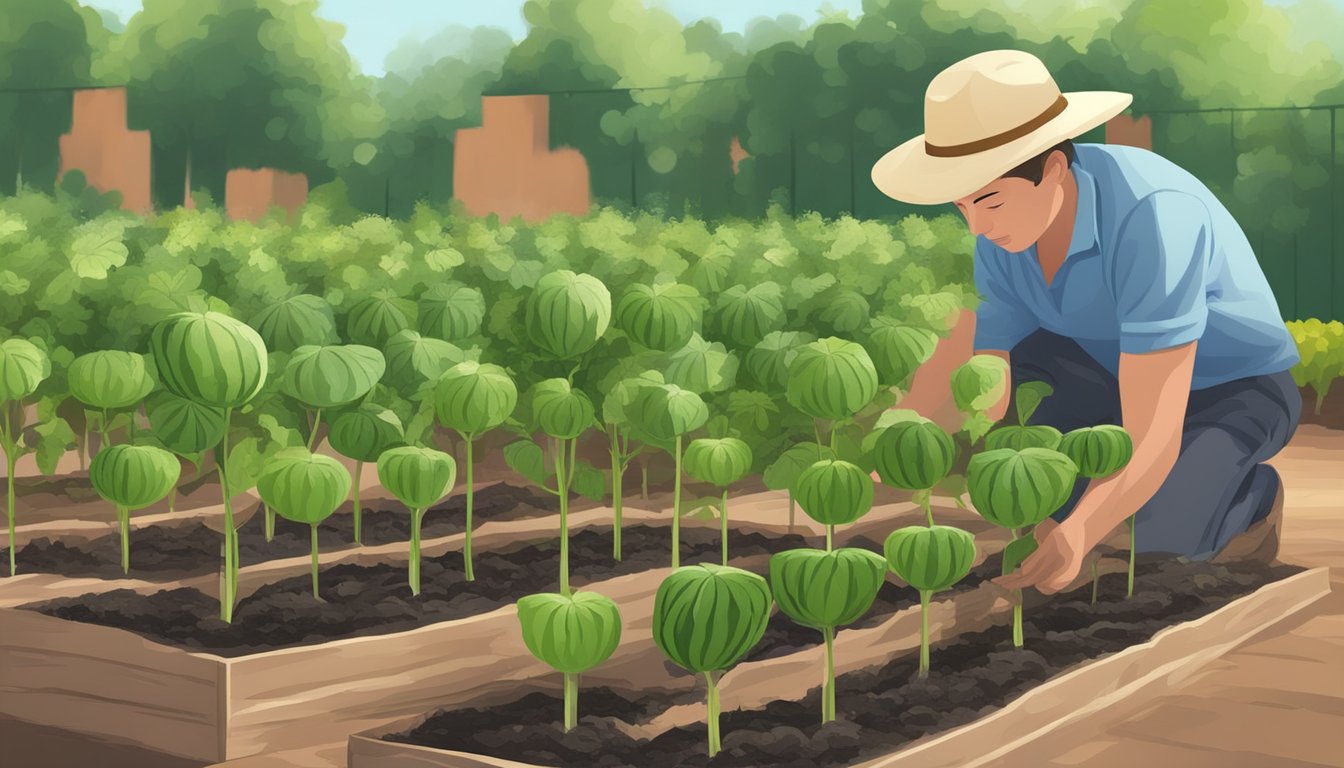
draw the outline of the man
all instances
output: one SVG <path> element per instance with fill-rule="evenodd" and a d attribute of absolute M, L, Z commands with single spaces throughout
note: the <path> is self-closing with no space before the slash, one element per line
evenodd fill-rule
<path fill-rule="evenodd" d="M 1219 559 L 1275 557 L 1283 490 L 1277 472 L 1264 462 L 1285 445 L 1297 427 L 1302 401 L 1288 371 L 1298 360 L 1296 348 L 1244 233 L 1212 193 L 1194 176 L 1152 152 L 1130 146 L 1074 145 L 1068 140 L 1103 123 L 1127 108 L 1133 96 L 1112 92 L 1061 92 L 1039 58 L 1017 51 L 989 51 L 963 60 L 934 77 L 925 94 L 925 134 L 892 149 L 873 166 L 872 181 L 889 197 L 917 204 L 954 203 L 975 235 L 974 280 L 983 300 L 976 312 L 975 351 L 1004 357 L 1012 371 L 1009 392 L 992 417 L 1002 419 L 1020 382 L 1042 380 L 1054 387 L 1030 420 L 1065 430 L 1105 423 L 1121 424 L 1134 439 L 1134 453 L 1128 466 L 1106 480 L 1079 482 L 1069 502 L 1034 532 L 1041 547 L 1000 584 L 1056 593 L 1074 581 L 1090 552 L 1133 514 L 1137 522 L 1135 551 Z"/>

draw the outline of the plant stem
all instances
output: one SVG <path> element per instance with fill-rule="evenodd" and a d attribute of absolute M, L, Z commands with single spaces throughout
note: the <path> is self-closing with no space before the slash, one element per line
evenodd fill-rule
<path fill-rule="evenodd" d="M 119 526 L 121 542 L 121 563 L 124 575 L 129 572 L 129 510 L 124 507 L 119 505 L 116 510 Z"/>
<path fill-rule="evenodd" d="M 679 554 L 680 530 L 680 504 L 682 436 L 677 434 L 675 441 L 675 448 L 674 501 L 672 527 L 672 568 L 678 568 L 680 560 Z"/>
<path fill-rule="evenodd" d="M 473 523 L 473 449 L 474 435 L 465 435 L 466 447 L 466 526 L 464 542 L 464 568 L 466 581 L 474 581 L 473 560 L 471 542 Z"/>
<path fill-rule="evenodd" d="M 836 715 L 835 694 L 836 681 L 835 680 L 833 643 L 834 629 L 826 626 L 823 630 L 826 654 L 826 681 L 823 691 L 823 709 L 822 720 L 823 724 L 833 721 Z"/>
<path fill-rule="evenodd" d="M 9 570 L 11 578 L 16 572 L 16 561 L 15 557 L 17 546 L 15 531 L 15 502 L 14 479 L 16 468 L 16 458 L 13 457 L 14 449 L 6 445 L 7 477 L 7 512 L 9 543 Z"/>
<path fill-rule="evenodd" d="M 641 497 L 644 501 L 648 499 L 648 458 L 646 455 L 641 461 Z"/>
<path fill-rule="evenodd" d="M 233 586 L 235 582 L 234 575 L 235 564 L 234 560 L 236 531 L 234 525 L 231 503 L 231 495 L 227 477 L 227 464 L 228 454 L 227 449 L 229 426 L 232 408 L 225 408 L 225 414 L 223 436 L 219 449 L 217 461 L 225 516 L 224 525 L 224 577 L 221 594 L 221 618 L 230 624 L 232 620 L 235 593 Z"/>
<path fill-rule="evenodd" d="M 813 422 L 815 443 L 817 444 L 817 456 L 819 462 L 823 457 L 822 450 L 822 443 L 818 427 L 815 418 Z"/>
<path fill-rule="evenodd" d="M 563 673 L 564 727 L 564 731 L 569 733 L 577 724 L 577 675 L 569 673 Z"/>
<path fill-rule="evenodd" d="M 307 449 L 312 452 L 320 421 L 322 412 L 322 408 L 317 408 L 315 413 L 313 425 L 307 442 Z"/>
<path fill-rule="evenodd" d="M 1013 642 L 1016 648 L 1022 648 L 1024 643 L 1022 621 L 1022 590 L 1018 588 L 1015 592 L 1015 596 L 1017 600 L 1013 608 Z"/>
<path fill-rule="evenodd" d="M 707 718 L 708 734 L 708 752 L 710 757 L 715 756 L 721 749 L 719 729 L 719 700 L 717 686 L 713 676 L 713 672 L 705 672 L 704 676 L 707 684 L 707 704 L 708 714 Z"/>
<path fill-rule="evenodd" d="M 274 510 L 263 501 L 262 506 L 265 518 L 265 541 L 270 542 L 274 539 L 275 519 Z"/>
<path fill-rule="evenodd" d="M 319 556 L 318 539 L 318 523 L 310 523 L 311 549 L 312 588 L 314 597 L 319 599 L 318 582 Z"/>
<path fill-rule="evenodd" d="M 79 454 L 79 467 L 82 472 L 86 469 L 86 456 L 89 433 L 88 418 L 87 411 L 85 411 L 85 416 L 82 434 L 82 439 L 79 445 L 78 456 Z M 172 511 L 170 505 L 170 512 Z"/>
<path fill-rule="evenodd" d="M 612 477 L 613 530 L 613 557 L 615 561 L 620 562 L 622 555 L 621 537 L 622 529 L 622 476 L 623 472 L 621 452 L 619 441 L 619 427 L 609 424 L 608 433 L 610 440 L 610 450 Z"/>
<path fill-rule="evenodd" d="M 1092 585 L 1091 604 L 1095 604 L 1097 599 L 1098 593 L 1099 574 L 1098 563 L 1094 560 L 1091 566 L 1092 576 Z"/>
<path fill-rule="evenodd" d="M 931 489 L 925 493 L 922 499 L 922 505 L 925 511 L 928 527 L 934 527 L 934 521 L 931 509 Z"/>
<path fill-rule="evenodd" d="M 932 592 L 928 590 L 920 590 L 921 608 L 921 641 L 918 677 L 927 678 L 930 666 L 929 657 L 929 638 L 928 619 L 929 605 Z"/>
<path fill-rule="evenodd" d="M 826 551 L 830 553 L 833 549 L 833 542 L 834 524 L 828 524 L 824 527 L 826 528 Z"/>
<path fill-rule="evenodd" d="M 410 545 L 410 553 L 408 577 L 408 582 L 413 594 L 418 596 L 420 592 L 420 571 L 421 517 L 422 513 L 420 509 L 412 509 L 412 527 Z"/>
<path fill-rule="evenodd" d="M 791 489 L 788 493 L 789 507 L 789 516 L 788 520 L 789 532 L 792 533 L 795 527 L 795 518 L 796 501 Z"/>
<path fill-rule="evenodd" d="M 569 551 L 568 540 L 567 499 L 568 492 L 564 465 L 565 443 L 564 439 L 555 439 L 554 443 L 555 447 L 554 453 L 557 478 L 560 494 L 560 593 L 568 597 L 571 593 L 569 583 Z"/>
<path fill-rule="evenodd" d="M 1317 390 L 1316 394 L 1314 412 L 1316 416 L 1320 414 L 1325 394 Z"/>
<path fill-rule="evenodd" d="M 728 566 L 728 533 L 727 500 L 728 493 L 726 487 L 722 494 L 721 519 L 721 543 L 722 565 Z"/>
<path fill-rule="evenodd" d="M 354 540 L 357 545 L 362 545 L 362 509 L 360 493 L 360 484 L 362 481 L 362 471 L 363 461 L 356 461 L 356 471 L 353 486 L 353 506 Z"/>
<path fill-rule="evenodd" d="M 175 511 L 175 503 L 178 492 L 176 485 L 170 491 L 168 502 L 168 510 L 169 514 L 173 514 Z"/>
<path fill-rule="evenodd" d="M 1128 578 L 1127 597 L 1132 597 L 1134 584 L 1135 562 L 1135 541 L 1136 523 L 1135 519 L 1132 515 L 1128 520 L 1130 537 L 1129 548 Z"/>

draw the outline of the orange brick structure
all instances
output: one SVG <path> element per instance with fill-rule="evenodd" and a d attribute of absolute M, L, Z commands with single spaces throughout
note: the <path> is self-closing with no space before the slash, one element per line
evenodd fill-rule
<path fill-rule="evenodd" d="M 579 150 L 567 147 L 552 151 L 549 147 L 549 97 L 545 95 L 485 96 L 482 101 L 483 121 L 482 127 L 457 130 L 453 179 L 454 196 L 461 200 L 469 214 L 479 216 L 497 213 L 504 221 L 519 215 L 530 224 L 545 219 L 555 213 L 586 214 L 590 200 L 590 181 L 587 162 Z"/>
<path fill-rule="evenodd" d="M 306 201 L 308 193 L 308 180 L 304 174 L 292 174 L 269 168 L 254 169 L 235 169 L 228 172 L 226 179 L 225 207 L 229 218 L 235 220 L 245 219 L 255 221 L 262 217 L 273 206 L 281 206 L 291 215 Z"/>
<path fill-rule="evenodd" d="M 1107 122 L 1105 132 L 1105 143 L 1133 146 L 1152 150 L 1152 129 L 1151 118 L 1145 115 L 1136 119 L 1126 115 L 1119 115 Z"/>
<path fill-rule="evenodd" d="M 732 169 L 734 174 L 738 174 L 740 161 L 749 156 L 749 153 L 745 151 L 741 144 L 738 136 L 734 136 L 730 146 L 730 155 L 732 163 Z"/>
<path fill-rule="evenodd" d="M 122 194 L 124 210 L 148 215 L 152 209 L 150 190 L 150 163 L 151 143 L 149 131 L 131 131 L 127 129 L 127 96 L 125 88 L 77 90 L 73 95 L 73 115 L 71 131 L 59 138 L 60 164 L 58 180 L 68 172 L 77 169 L 85 174 L 89 186 L 101 192 L 116 190 Z"/>

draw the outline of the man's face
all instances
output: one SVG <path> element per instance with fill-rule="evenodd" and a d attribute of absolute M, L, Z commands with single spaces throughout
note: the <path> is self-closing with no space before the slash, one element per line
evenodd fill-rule
<path fill-rule="evenodd" d="M 1065 198 L 1065 184 L 1070 176 L 1065 155 L 1061 152 L 1052 152 L 1045 162 L 1041 181 L 1039 186 L 1024 178 L 998 178 L 975 192 L 955 201 L 955 205 L 965 218 L 972 235 L 982 235 L 1010 253 L 1024 251 L 1037 242 L 1062 208 Z"/>

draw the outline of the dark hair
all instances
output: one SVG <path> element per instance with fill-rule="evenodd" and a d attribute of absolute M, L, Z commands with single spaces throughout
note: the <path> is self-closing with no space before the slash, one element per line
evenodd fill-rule
<path fill-rule="evenodd" d="M 1033 185 L 1039 185 L 1043 176 L 1045 161 L 1052 152 L 1059 151 L 1065 155 L 1066 163 L 1071 165 L 1075 157 L 1075 151 L 1071 141 L 1066 139 L 1024 162 L 1002 175 L 1001 178 L 1023 178 L 1031 181 Z"/>

